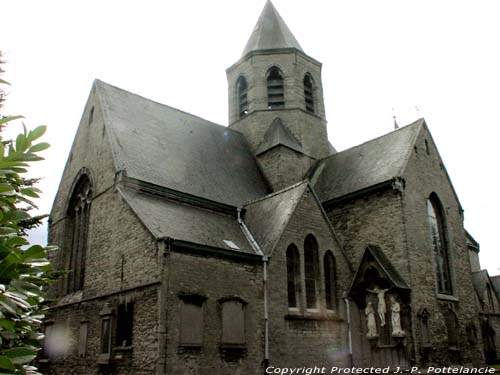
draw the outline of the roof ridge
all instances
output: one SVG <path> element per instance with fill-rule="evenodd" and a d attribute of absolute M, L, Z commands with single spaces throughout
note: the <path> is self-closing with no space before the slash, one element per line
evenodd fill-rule
<path fill-rule="evenodd" d="M 117 147 L 112 144 L 116 142 L 117 138 L 116 133 L 113 126 L 110 125 L 111 119 L 106 101 L 106 97 L 102 93 L 99 86 L 103 84 L 108 85 L 108 84 L 98 79 L 94 79 L 94 84 L 97 97 L 100 104 L 101 110 L 103 114 L 103 126 L 106 131 L 110 150 L 116 170 L 115 172 L 118 172 L 122 170 L 126 170 L 125 162 L 122 160 L 120 160 L 116 153 Z M 115 86 L 109 85 L 113 87 Z"/>
<path fill-rule="evenodd" d="M 221 127 L 228 130 L 242 134 L 242 133 L 236 130 L 229 128 L 228 126 L 219 124 L 209 120 L 203 118 L 199 116 L 188 112 L 168 105 L 151 99 L 144 96 L 127 90 L 114 85 L 110 84 L 99 79 L 95 79 L 96 84 L 109 87 L 140 98 L 147 101 L 157 104 L 170 109 L 198 119 L 209 123 L 216 126 Z"/>
<path fill-rule="evenodd" d="M 308 180 L 306 179 L 305 179 L 278 191 L 267 195 L 263 197 L 258 198 L 243 205 L 243 207 L 245 207 L 259 202 L 276 196 L 284 193 L 290 190 L 292 190 L 298 187 L 303 184 L 308 184 Z"/>
<path fill-rule="evenodd" d="M 404 130 L 408 130 L 408 128 L 415 126 L 421 121 L 425 121 L 424 118 L 419 118 L 419 119 L 409 124 L 403 126 L 398 129 L 392 131 L 371 139 L 369 140 L 341 151 L 337 151 L 337 153 L 332 155 L 330 155 L 322 159 L 318 160 L 320 162 L 326 161 L 328 159 L 332 157 L 357 148 L 365 145 L 385 137 L 401 131 Z"/>
<path fill-rule="evenodd" d="M 403 163 L 399 171 L 398 175 L 401 176 L 404 172 L 405 171 L 412 153 L 413 147 L 410 147 L 414 146 L 419 134 L 420 134 L 423 124 L 425 124 L 425 119 L 421 118 L 416 121 L 414 123 L 418 125 L 414 125 L 420 128 L 419 130 L 414 133 L 410 142 L 410 146 L 407 150 Z"/>

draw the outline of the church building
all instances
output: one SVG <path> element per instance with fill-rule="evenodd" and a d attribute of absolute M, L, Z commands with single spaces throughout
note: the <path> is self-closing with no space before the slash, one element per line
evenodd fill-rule
<path fill-rule="evenodd" d="M 339 153 L 328 141 L 320 63 L 305 52 L 271 2 L 267 2 L 239 60 L 227 69 L 229 111 L 228 126 L 222 126 L 97 80 L 93 83 L 50 215 L 49 243 L 61 247 L 52 260 L 56 268 L 67 272 L 49 291 L 54 301 L 45 324 L 46 340 L 38 363 L 45 374 L 263 374 L 266 368 L 317 366 L 332 367 L 460 365 L 482 366 L 499 358 L 500 321 L 499 282 L 480 269 L 478 258 L 479 245 L 464 229 L 461 205 L 424 118 Z"/>

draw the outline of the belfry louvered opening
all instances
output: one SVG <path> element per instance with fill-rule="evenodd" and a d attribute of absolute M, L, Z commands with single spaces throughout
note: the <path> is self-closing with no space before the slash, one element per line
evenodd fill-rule
<path fill-rule="evenodd" d="M 239 117 L 242 117 L 248 114 L 248 95 L 247 97 L 248 86 L 245 78 L 243 76 L 238 79 L 237 84 L 238 109 Z"/>
<path fill-rule="evenodd" d="M 268 105 L 268 109 L 279 109 L 285 107 L 284 96 L 284 81 L 283 76 L 278 68 L 274 67 L 270 69 L 268 74 L 267 81 Z"/>
<path fill-rule="evenodd" d="M 305 107 L 307 111 L 313 113 L 315 112 L 314 105 L 314 101 L 313 82 L 312 77 L 308 74 L 306 74 L 303 81 L 304 93 L 305 103 Z"/>

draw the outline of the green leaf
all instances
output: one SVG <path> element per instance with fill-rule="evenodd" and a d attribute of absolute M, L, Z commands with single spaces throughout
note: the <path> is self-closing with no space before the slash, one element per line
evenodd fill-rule
<path fill-rule="evenodd" d="M 39 138 L 46 132 L 47 126 L 43 125 L 42 125 L 29 132 L 27 137 L 30 142 L 31 142 Z"/>
<path fill-rule="evenodd" d="M 0 183 L 0 193 L 5 193 L 15 191 L 15 189 L 11 184 L 7 183 Z"/>
<path fill-rule="evenodd" d="M 6 236 L 4 235 L 14 234 L 18 232 L 14 229 L 9 227 L 0 227 L 0 236 Z"/>
<path fill-rule="evenodd" d="M 47 255 L 44 248 L 42 246 L 38 245 L 34 245 L 24 252 L 22 256 L 22 260 L 25 261 L 31 259 L 37 259 L 46 258 Z"/>
<path fill-rule="evenodd" d="M 28 141 L 25 135 L 23 134 L 19 134 L 16 139 L 16 151 L 19 152 L 23 152 L 27 149 L 28 145 Z"/>
<path fill-rule="evenodd" d="M 8 122 L 23 118 L 25 117 L 23 116 L 17 115 L 19 116 L 9 116 L 1 118 L 0 119 L 0 125 L 4 124 Z"/>
<path fill-rule="evenodd" d="M 50 146 L 51 145 L 45 142 L 43 142 L 32 146 L 29 150 L 29 152 L 33 153 L 35 152 L 39 152 L 49 148 Z"/>
<path fill-rule="evenodd" d="M 11 349 L 4 351 L 4 355 L 8 357 L 12 362 L 14 364 L 23 364 L 28 363 L 33 360 L 36 356 L 36 353 L 34 349 L 29 347 L 20 347 Z"/>
<path fill-rule="evenodd" d="M 16 236 L 14 237 L 10 237 L 7 241 L 7 245 L 10 246 L 24 246 L 29 244 L 29 242 L 23 237 Z"/>
<path fill-rule="evenodd" d="M 11 360 L 6 356 L 0 356 L 0 367 L 1 369 L 5 369 L 11 371 L 15 371 L 15 367 Z"/>
<path fill-rule="evenodd" d="M 40 288 L 36 285 L 32 283 L 24 281 L 18 280 L 12 280 L 10 284 L 22 293 L 27 295 L 38 296 L 40 293 Z"/>
<path fill-rule="evenodd" d="M 15 331 L 15 325 L 11 320 L 3 319 L 1 320 L 0 321 L 0 327 L 1 327 L 6 330 L 11 331 Z"/>
<path fill-rule="evenodd" d="M 23 194 L 33 198 L 39 198 L 39 194 L 34 190 L 36 189 L 30 188 L 25 188 L 20 190 L 20 192 Z"/>
<path fill-rule="evenodd" d="M 17 306 L 11 301 L 5 297 L 1 296 L 0 297 L 0 310 L 2 310 L 11 314 L 16 315 L 18 314 Z"/>
<path fill-rule="evenodd" d="M 5 215 L 8 220 L 15 222 L 17 222 L 22 220 L 26 220 L 30 218 L 30 216 L 26 211 L 20 210 L 14 210 Z"/>

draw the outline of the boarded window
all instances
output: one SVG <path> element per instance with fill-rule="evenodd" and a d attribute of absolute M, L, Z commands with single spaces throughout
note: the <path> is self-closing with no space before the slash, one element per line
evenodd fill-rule
<path fill-rule="evenodd" d="M 324 258 L 324 270 L 325 292 L 326 306 L 328 310 L 334 310 L 336 307 L 336 290 L 335 292 L 336 284 L 336 274 L 335 259 L 331 251 L 326 251 Z"/>
<path fill-rule="evenodd" d="M 427 203 L 428 218 L 430 230 L 432 245 L 435 257 L 438 292 L 445 294 L 452 294 L 450 271 L 446 238 L 445 235 L 445 226 L 440 203 L 436 195 L 433 193 L 428 200 Z"/>
<path fill-rule="evenodd" d="M 305 107 L 308 112 L 314 113 L 314 103 L 313 88 L 313 84 L 312 77 L 308 74 L 306 74 L 303 81 L 304 93 L 305 103 Z"/>
<path fill-rule="evenodd" d="M 80 357 L 84 357 L 87 353 L 87 347 L 88 331 L 89 323 L 88 321 L 84 321 L 80 323 L 79 339 L 78 348 L 78 354 Z"/>
<path fill-rule="evenodd" d="M 132 346 L 133 336 L 134 307 L 134 303 L 126 303 L 118 306 L 116 318 L 116 347 L 128 347 Z"/>
<path fill-rule="evenodd" d="M 245 335 L 245 304 L 239 300 L 229 300 L 222 303 L 222 345 L 228 345 L 241 346 L 246 344 Z"/>
<path fill-rule="evenodd" d="M 286 256 L 287 260 L 287 277 L 288 299 L 288 306 L 292 308 L 297 308 L 298 304 L 299 276 L 299 255 L 298 250 L 296 246 L 292 244 L 288 247 Z"/>
<path fill-rule="evenodd" d="M 318 264 L 318 245 L 316 240 L 314 236 L 310 234 L 306 238 L 304 244 L 304 256 L 305 276 L 306 298 L 306 308 L 313 309 L 317 308 L 317 289 L 319 269 Z"/>
<path fill-rule="evenodd" d="M 206 297 L 196 296 L 182 296 L 180 308 L 180 318 L 181 322 L 180 333 L 180 345 L 183 346 L 194 346 L 192 347 L 202 346 L 203 342 L 203 327 L 204 323 L 203 316 L 203 303 Z"/>
<path fill-rule="evenodd" d="M 248 114 L 248 99 L 247 94 L 248 88 L 246 80 L 244 77 L 240 77 L 237 82 L 237 89 L 238 105 L 239 117 L 242 117 Z"/>
<path fill-rule="evenodd" d="M 268 105 L 268 109 L 275 109 L 284 108 L 284 82 L 283 77 L 279 69 L 274 67 L 269 70 L 267 81 Z"/>

